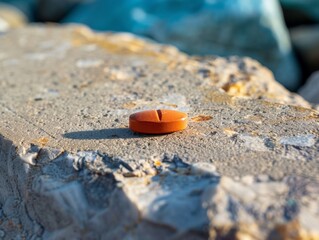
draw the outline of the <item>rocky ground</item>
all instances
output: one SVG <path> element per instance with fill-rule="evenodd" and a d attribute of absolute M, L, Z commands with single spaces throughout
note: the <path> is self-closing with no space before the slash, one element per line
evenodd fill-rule
<path fill-rule="evenodd" d="M 169 46 L 159 45 L 128 34 L 98 34 L 80 26 L 57 27 L 30 26 L 0 36 L 0 238 L 9 239 L 246 239 L 319 239 L 319 187 L 318 183 L 319 155 L 319 113 L 298 95 L 290 93 L 275 81 L 270 71 L 250 58 L 190 57 Z M 155 108 L 172 109 L 188 112 L 190 121 L 189 127 L 184 131 L 166 135 L 151 136 L 132 133 L 128 128 L 128 116 L 135 111 Z"/>

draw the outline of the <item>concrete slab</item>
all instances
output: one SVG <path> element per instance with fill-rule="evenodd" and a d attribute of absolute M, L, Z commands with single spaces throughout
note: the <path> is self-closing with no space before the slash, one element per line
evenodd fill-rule
<path fill-rule="evenodd" d="M 0 186 L 3 191 L 0 201 L 1 209 L 11 213 L 15 208 L 9 197 L 17 199 L 25 205 L 29 212 L 21 212 L 12 218 L 23 227 L 19 230 L 5 227 L 6 237 L 26 234 L 58 239 L 64 237 L 80 236 L 85 224 L 86 237 L 112 239 L 119 238 L 142 239 L 143 234 L 155 234 L 176 239 L 230 236 L 234 231 L 251 237 L 255 235 L 263 239 L 274 235 L 281 236 L 280 227 L 288 228 L 296 222 L 303 233 L 312 234 L 307 224 L 301 223 L 302 209 L 318 220 L 319 213 L 300 202 L 303 196 L 319 209 L 318 204 L 304 192 L 300 197 L 293 189 L 299 183 L 306 182 L 303 188 L 316 182 L 319 168 L 319 113 L 300 97 L 287 91 L 273 79 L 272 74 L 258 63 L 248 58 L 191 57 L 177 51 L 174 47 L 159 45 L 128 34 L 98 34 L 79 26 L 33 26 L 9 32 L 0 37 L 0 105 L 1 165 L 3 175 Z M 128 128 L 128 118 L 131 113 L 142 110 L 159 108 L 180 110 L 188 113 L 190 121 L 187 130 L 166 135 L 151 136 L 132 133 Z M 126 216 L 127 223 L 121 220 L 117 223 L 118 229 L 104 229 L 100 221 L 111 221 L 107 214 Z M 230 209 L 226 199 L 232 199 L 233 205 L 244 209 L 240 217 L 231 217 L 240 210 Z M 264 216 L 270 210 L 261 206 L 277 209 L 272 221 Z M 286 217 L 284 210 L 290 205 L 297 206 L 290 217 Z M 10 176 L 17 180 L 9 186 L 5 185 Z M 246 230 L 246 224 L 256 224 L 254 229 Z M 39 225 L 43 227 L 38 232 L 32 229 Z M 292 205 L 290 195 L 297 196 Z M 54 215 L 47 219 L 43 217 L 49 213 Z M 225 232 L 221 231 L 226 225 L 230 228 Z M 91 186 L 96 180 L 102 184 Z M 254 209 L 259 213 L 255 215 L 249 209 Z M 122 206 L 122 210 L 115 211 L 118 205 Z M 319 192 L 310 195 L 318 198 Z M 3 222 L 9 221 L 6 213 Z M 52 203 L 50 210 L 45 208 Z M 30 218 L 25 221 L 22 216 Z"/>

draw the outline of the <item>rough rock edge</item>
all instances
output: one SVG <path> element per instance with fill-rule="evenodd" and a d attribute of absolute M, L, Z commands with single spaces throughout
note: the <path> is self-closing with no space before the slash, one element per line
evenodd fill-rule
<path fill-rule="evenodd" d="M 167 165 L 166 172 L 158 174 L 156 169 L 149 163 L 144 166 L 131 166 L 120 160 L 99 152 L 91 151 L 76 153 L 64 152 L 35 145 L 16 148 L 9 140 L 3 139 L 1 146 L 6 146 L 0 152 L 3 156 L 0 169 L 5 169 L 0 183 L 4 190 L 1 194 L 1 217 L 3 221 L 0 234 L 9 239 L 16 237 L 18 231 L 21 237 L 34 238 L 41 236 L 45 238 L 58 239 L 79 234 L 79 238 L 123 238 L 123 236 L 135 238 L 156 232 L 162 238 L 184 239 L 205 238 L 205 231 L 196 229 L 191 231 L 178 231 L 171 225 L 179 222 L 160 222 L 162 215 L 158 217 L 159 210 L 153 212 L 155 218 L 147 219 L 141 213 L 143 209 L 149 209 L 138 205 L 142 203 L 141 191 L 137 195 L 137 190 L 143 191 L 148 184 L 155 182 L 152 178 L 153 174 L 163 182 L 173 183 L 179 181 L 169 181 L 170 177 L 176 180 L 184 181 L 186 185 L 178 185 L 174 190 L 183 189 L 196 173 L 201 180 L 222 181 L 223 185 L 206 190 L 205 199 L 202 192 L 204 188 L 196 189 L 190 193 L 197 198 L 203 197 L 208 212 L 211 239 L 215 236 L 228 237 L 243 239 L 267 236 L 270 230 L 275 233 L 275 229 L 279 229 L 278 238 L 283 238 L 299 227 L 298 234 L 308 240 L 312 236 L 315 240 L 318 234 L 309 232 L 305 223 L 298 223 L 298 216 L 305 216 L 297 211 L 292 214 L 297 220 L 277 224 L 266 229 L 267 233 L 259 233 L 258 223 L 256 229 L 236 220 L 233 214 L 227 212 L 228 208 L 216 209 L 229 198 L 234 206 L 245 206 L 244 200 L 232 192 L 230 186 L 242 186 L 244 181 L 249 185 L 252 178 L 255 182 L 255 177 L 246 179 L 231 179 L 217 176 L 215 171 L 208 173 L 185 163 L 179 157 L 167 156 L 167 161 L 173 163 Z M 119 173 L 106 166 L 102 160 L 106 158 L 119 169 Z M 173 205 L 173 211 L 189 212 L 189 208 L 176 209 L 180 204 L 180 198 L 177 205 Z M 216 218 L 225 214 L 227 221 L 219 225 Z M 78 199 L 85 199 L 94 203 L 89 206 Z M 205 77 L 204 72 L 185 64 Z M 161 165 L 165 156 L 153 165 Z M 92 190 L 91 194 L 84 195 L 84 188 L 88 191 Z M 195 60 L 196 64 L 200 64 L 202 60 Z M 315 206 L 318 201 L 311 200 Z M 11 180 L 10 186 L 6 183 Z M 244 188 L 250 191 L 250 187 Z M 273 199 L 277 200 L 277 194 Z M 98 182 L 95 186 L 90 185 Z M 135 188 L 141 185 L 140 189 Z M 95 155 L 100 157 L 90 157 Z"/>
<path fill-rule="evenodd" d="M 219 176 L 214 167 L 207 163 L 187 164 L 177 156 L 164 156 L 160 159 L 152 159 L 131 167 L 121 160 L 96 151 L 89 151 L 73 153 L 32 145 L 25 148 L 18 148 L 10 141 L 0 136 L 1 171 L 0 180 L 0 232 L 5 239 L 12 239 L 18 237 L 29 239 L 61 239 L 78 237 L 80 239 L 144 239 L 158 232 L 158 239 L 207 239 L 209 233 L 210 239 L 220 238 L 245 239 L 313 239 L 319 239 L 319 231 L 315 229 L 318 218 L 318 197 L 319 189 L 316 180 L 303 177 L 287 177 L 281 180 L 272 180 L 267 176 L 246 176 L 238 179 Z M 160 212 L 176 214 L 167 217 Z M 264 207 L 267 211 L 258 210 Z M 174 195 L 166 195 L 171 191 Z"/>
<path fill-rule="evenodd" d="M 86 27 L 79 26 L 73 30 L 73 37 L 72 41 L 74 45 L 79 46 L 86 44 L 95 44 L 108 51 L 119 53 L 128 53 L 145 55 L 153 57 L 158 60 L 167 63 L 169 69 L 182 68 L 187 71 L 191 72 L 195 75 L 199 75 L 204 80 L 211 80 L 212 86 L 234 97 L 246 97 L 254 99 L 262 99 L 267 101 L 298 106 L 309 108 L 313 107 L 298 94 L 292 93 L 286 89 L 274 79 L 273 73 L 267 68 L 263 66 L 257 61 L 248 57 L 241 58 L 236 56 L 225 58 L 214 56 L 201 57 L 197 56 L 190 57 L 173 46 L 155 43 L 155 42 L 145 38 L 138 37 L 132 34 L 124 33 L 96 33 Z M 218 66 L 224 66 L 222 69 L 216 67 L 217 62 L 222 63 Z"/>

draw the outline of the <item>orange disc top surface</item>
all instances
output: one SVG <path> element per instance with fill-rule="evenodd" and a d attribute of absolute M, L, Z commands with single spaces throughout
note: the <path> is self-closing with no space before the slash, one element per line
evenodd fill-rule
<path fill-rule="evenodd" d="M 132 131 L 140 133 L 151 134 L 161 134 L 170 133 L 182 130 L 187 127 L 187 114 L 185 113 L 173 110 L 146 110 L 148 111 L 143 111 L 132 114 L 129 118 L 129 127 Z"/>

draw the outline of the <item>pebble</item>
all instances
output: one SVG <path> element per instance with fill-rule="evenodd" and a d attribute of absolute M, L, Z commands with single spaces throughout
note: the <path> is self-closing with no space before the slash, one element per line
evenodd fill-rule
<path fill-rule="evenodd" d="M 193 175 L 216 175 L 216 168 L 213 164 L 205 162 L 199 162 L 191 165 L 191 168 L 190 173 Z"/>
<path fill-rule="evenodd" d="M 282 137 L 280 141 L 281 144 L 286 145 L 290 145 L 300 147 L 312 147 L 315 143 L 315 139 L 314 135 L 310 135 L 312 134 L 308 135 L 304 135 L 289 137 Z"/>

